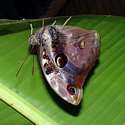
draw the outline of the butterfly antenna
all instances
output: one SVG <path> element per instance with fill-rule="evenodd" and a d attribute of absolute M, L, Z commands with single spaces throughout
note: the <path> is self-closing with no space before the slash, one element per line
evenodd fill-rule
<path fill-rule="evenodd" d="M 30 24 L 30 30 L 31 36 L 33 33 L 33 26 L 34 25 Z"/>
<path fill-rule="evenodd" d="M 71 15 L 65 22 L 64 21 L 63 27 L 69 22 L 72 17 Z"/>
<path fill-rule="evenodd" d="M 18 69 L 16 75 L 16 77 L 18 77 L 19 73 L 21 70 L 28 57 L 28 55 L 27 55 Z"/>
<path fill-rule="evenodd" d="M 44 27 L 45 23 L 44 19 L 42 19 L 42 27 Z"/>
<path fill-rule="evenodd" d="M 54 26 L 56 23 L 56 19 L 52 24 L 51 26 Z"/>
<path fill-rule="evenodd" d="M 32 71 L 32 75 L 34 75 L 35 69 L 34 64 L 35 66 L 34 56 L 33 54 L 33 60 Z M 34 25 L 30 24 L 31 34 L 32 36 L 33 32 L 33 26 Z M 44 18 L 42 21 L 42 25 L 44 28 Z M 24 64 L 26 62 L 22 63 Z M 22 67 L 21 66 L 21 68 L 22 68 Z M 22 65 L 22 66 L 23 66 L 23 65 Z"/>

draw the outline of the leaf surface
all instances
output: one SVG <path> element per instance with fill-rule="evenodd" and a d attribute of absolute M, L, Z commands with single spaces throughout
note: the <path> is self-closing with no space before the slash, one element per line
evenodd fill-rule
<path fill-rule="evenodd" d="M 91 73 L 86 81 L 84 88 L 83 95 L 83 99 L 80 105 L 76 107 L 70 105 L 66 103 L 57 96 L 51 89 L 48 84 L 45 80 L 41 71 L 37 57 L 35 57 L 35 72 L 32 76 L 33 57 L 28 50 L 28 39 L 30 35 L 30 29 L 29 24 L 32 23 L 35 29 L 39 29 L 42 25 L 42 20 L 24 20 L 14 21 L 4 20 L 0 21 L 0 99 L 2 100 L 0 104 L 0 120 L 2 125 L 7 125 L 12 122 L 17 125 L 25 124 L 28 125 L 35 123 L 35 124 L 54 125 L 64 125 L 68 124 L 73 125 L 91 125 L 89 124 L 96 125 L 120 125 L 125 124 L 125 118 L 124 120 L 125 112 L 125 98 L 125 57 L 125 18 L 120 17 L 106 16 L 77 16 L 72 18 L 68 25 L 76 26 L 88 29 L 97 30 L 101 37 L 101 50 L 100 54 L 99 63 L 96 67 Z M 66 17 L 56 18 L 58 24 L 62 25 L 66 19 Z M 26 57 L 27 58 L 22 68 L 19 73 L 18 78 L 16 75 L 18 69 Z M 54 19 L 45 19 L 45 25 L 52 24 Z M 7 103 L 8 105 L 4 104 L 3 101 Z M 14 107 L 10 108 L 9 106 Z"/>

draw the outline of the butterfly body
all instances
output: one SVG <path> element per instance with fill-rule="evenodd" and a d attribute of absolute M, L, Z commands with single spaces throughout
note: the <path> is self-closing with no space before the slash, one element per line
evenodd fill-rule
<path fill-rule="evenodd" d="M 43 72 L 49 84 L 56 93 L 63 99 L 69 103 L 73 104 L 74 105 L 78 105 L 80 102 L 82 98 L 83 89 L 82 91 L 83 84 L 88 74 L 95 64 L 98 59 L 99 53 L 99 46 L 100 48 L 99 41 L 99 36 L 97 32 L 95 31 L 87 30 L 76 27 L 67 26 L 63 27 L 63 26 L 56 25 L 54 26 L 47 26 L 43 27 L 37 32 L 30 37 L 30 43 L 32 47 L 32 50 L 37 52 Z"/>

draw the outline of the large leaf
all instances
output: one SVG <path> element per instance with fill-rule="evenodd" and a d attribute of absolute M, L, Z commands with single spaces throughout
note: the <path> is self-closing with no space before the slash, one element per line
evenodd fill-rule
<path fill-rule="evenodd" d="M 0 105 L 0 124 L 5 125 L 9 124 L 11 122 L 15 122 L 11 124 L 15 124 L 17 125 L 24 124 L 29 124 L 36 123 L 34 124 L 55 125 L 64 125 L 68 124 L 73 125 L 89 125 L 87 124 L 98 125 L 102 124 L 105 125 L 109 124 L 112 125 L 118 125 L 125 124 L 125 118 L 124 120 L 125 112 L 125 83 L 125 30 L 125 18 L 120 17 L 104 16 L 80 16 L 76 17 L 73 17 L 68 25 L 77 26 L 84 28 L 97 30 L 100 34 L 101 38 L 101 49 L 99 62 L 93 72 L 89 76 L 84 87 L 84 93 L 83 100 L 79 106 L 72 106 L 66 103 L 57 96 L 51 89 L 45 81 L 36 56 L 35 61 L 35 72 L 32 76 L 32 64 L 33 66 L 32 55 L 28 51 L 28 39 L 30 35 L 30 31 L 29 24 L 32 23 L 34 27 L 39 28 L 42 24 L 42 20 L 30 20 L 14 21 L 4 20 L 0 21 L 0 96 L 1 100 L 5 102 L 13 108 L 11 108 L 1 102 Z M 63 24 L 66 18 L 62 17 L 56 19 L 58 24 Z M 19 73 L 18 77 L 16 77 L 16 73 L 26 57 L 27 58 L 22 68 Z M 52 24 L 53 19 L 45 19 L 45 25 Z M 12 110 L 16 109 L 16 111 Z M 18 119 L 17 121 L 14 119 Z M 16 113 L 19 112 L 20 114 Z"/>

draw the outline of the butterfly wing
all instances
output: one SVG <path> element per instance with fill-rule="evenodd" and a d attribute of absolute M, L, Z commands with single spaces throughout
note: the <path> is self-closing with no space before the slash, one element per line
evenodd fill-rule
<path fill-rule="evenodd" d="M 39 45 L 38 53 L 40 61 L 41 66 L 44 74 L 49 84 L 56 93 L 63 99 L 69 103 L 73 104 L 74 105 L 78 105 L 80 102 L 82 98 L 82 87 L 85 80 L 88 74 L 95 64 L 98 59 L 99 53 L 99 36 L 97 32 L 95 31 L 81 29 L 77 27 L 72 27 L 64 26 L 66 27 L 58 26 L 46 26 L 42 32 L 40 32 L 36 33 L 36 37 L 40 44 Z"/>

